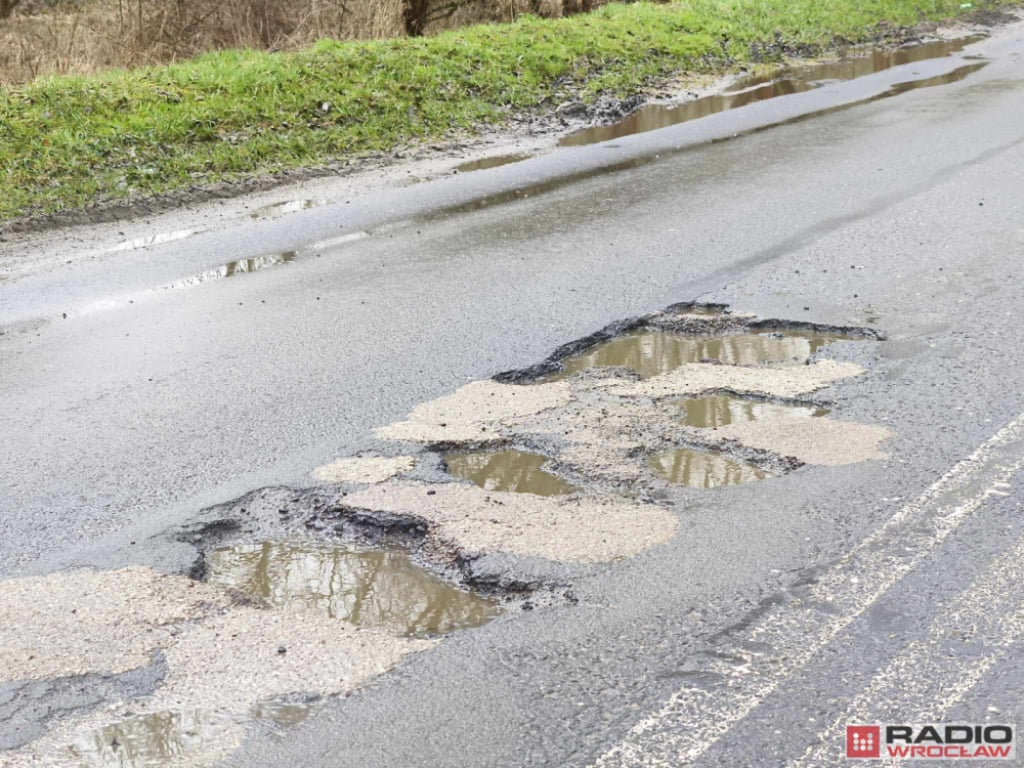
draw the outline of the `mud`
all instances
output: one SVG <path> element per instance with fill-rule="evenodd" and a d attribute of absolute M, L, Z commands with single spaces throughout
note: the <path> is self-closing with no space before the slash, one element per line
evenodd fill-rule
<path fill-rule="evenodd" d="M 755 466 L 731 459 L 720 454 L 686 448 L 679 448 L 652 456 L 649 460 L 650 467 L 659 476 L 671 483 L 704 490 L 718 487 L 735 485 L 764 479 L 770 476 L 767 472 Z"/>
<path fill-rule="evenodd" d="M 772 402 L 747 399 L 725 394 L 719 394 L 696 398 L 683 399 L 674 403 L 684 413 L 680 421 L 686 426 L 712 429 L 732 424 L 738 424 L 775 418 L 790 417 L 822 417 L 828 415 L 828 409 L 813 405 L 780 405 Z"/>
<path fill-rule="evenodd" d="M 496 616 L 499 610 L 496 602 L 456 588 L 417 565 L 402 550 L 374 550 L 306 541 L 241 544 L 217 549 L 207 555 L 207 582 L 244 593 L 276 608 L 311 612 L 360 626 L 380 628 L 403 635 L 435 635 L 484 624 Z"/>
<path fill-rule="evenodd" d="M 412 469 L 416 462 L 415 457 L 409 456 L 381 457 L 363 456 L 362 457 L 342 458 L 313 470 L 312 476 L 322 482 L 344 484 L 370 484 L 382 482 Z"/>
<path fill-rule="evenodd" d="M 443 455 L 448 472 L 454 476 L 469 480 L 481 488 L 491 491 L 526 493 L 544 496 L 568 495 L 579 489 L 560 477 L 544 470 L 543 466 L 549 461 L 547 457 L 539 454 L 516 450 L 503 451 L 451 452 Z"/>

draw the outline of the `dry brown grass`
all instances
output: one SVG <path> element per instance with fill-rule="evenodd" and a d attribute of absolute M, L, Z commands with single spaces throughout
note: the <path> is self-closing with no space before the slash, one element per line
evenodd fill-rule
<path fill-rule="evenodd" d="M 0 19 L 0 83 L 17 83 L 52 74 L 87 74 L 110 68 L 126 68 L 170 62 L 212 50 L 228 48 L 252 48 L 264 50 L 294 50 L 324 38 L 347 39 L 376 39 L 420 32 L 427 34 L 456 26 L 489 21 L 507 21 L 523 13 L 552 17 L 589 9 L 589 0 L 60 0 L 54 5 L 25 0 L 8 19 Z"/>

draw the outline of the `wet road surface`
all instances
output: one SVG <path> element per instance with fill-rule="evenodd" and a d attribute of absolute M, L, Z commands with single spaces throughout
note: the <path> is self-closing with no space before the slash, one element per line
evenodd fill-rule
<path fill-rule="evenodd" d="M 1024 723 L 1022 544 L 1024 540 L 1024 353 L 1018 341 L 1024 297 L 1020 268 L 1024 234 L 1024 30 L 1013 26 L 967 51 L 987 64 L 950 82 L 871 100 L 907 78 L 942 78 L 977 59 L 921 62 L 666 128 L 449 179 L 246 222 L 244 229 L 153 240 L 154 245 L 1 283 L 0 576 L 39 574 L 73 565 L 187 567 L 195 552 L 164 535 L 205 508 L 267 485 L 308 483 L 310 469 L 362 450 L 381 450 L 373 429 L 403 419 L 417 405 L 499 372 L 537 364 L 556 348 L 614 322 L 685 301 L 717 302 L 762 317 L 879 329 L 886 339 L 824 344 L 816 357 L 858 363 L 866 372 L 817 393 L 832 418 L 888 427 L 887 458 L 840 466 L 815 466 L 707 491 L 680 484 L 657 499 L 678 518 L 679 530 L 667 542 L 613 562 L 583 565 L 485 554 L 491 567 L 571 586 L 574 602 L 508 614 L 452 636 L 356 693 L 329 701 L 288 731 L 256 725 L 227 765 L 492 766 L 840 765 L 845 722 L 956 720 Z M 799 121 L 847 100 L 865 103 Z"/>

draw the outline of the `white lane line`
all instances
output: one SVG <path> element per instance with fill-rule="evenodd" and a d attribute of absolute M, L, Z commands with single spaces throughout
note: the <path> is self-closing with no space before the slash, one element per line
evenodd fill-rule
<path fill-rule="evenodd" d="M 812 586 L 806 599 L 793 601 L 753 621 L 745 640 L 770 647 L 772 656 L 744 653 L 748 663 L 741 669 L 733 669 L 727 683 L 709 691 L 687 685 L 673 694 L 666 704 L 633 727 L 622 742 L 603 754 L 593 767 L 638 766 L 674 768 L 692 763 L 779 686 L 782 681 L 799 670 L 851 623 L 934 550 L 988 498 L 988 490 L 1009 481 L 1015 471 L 1024 465 L 1024 414 L 1020 415 L 983 443 L 972 454 L 955 465 L 920 496 L 906 505 Z M 831 608 L 823 613 L 822 604 Z"/>
<path fill-rule="evenodd" d="M 931 624 L 924 639 L 912 642 L 852 700 L 832 724 L 819 733 L 819 743 L 808 748 L 802 756 L 789 764 L 791 768 L 822 768 L 827 765 L 845 765 L 844 730 L 847 724 L 882 722 L 924 723 L 942 719 L 943 715 L 966 695 L 1024 634 L 1024 538 L 1008 551 L 994 560 L 981 578 L 957 596 Z M 951 662 L 950 645 L 962 642 L 985 645 L 987 652 L 979 655 L 959 655 Z"/>

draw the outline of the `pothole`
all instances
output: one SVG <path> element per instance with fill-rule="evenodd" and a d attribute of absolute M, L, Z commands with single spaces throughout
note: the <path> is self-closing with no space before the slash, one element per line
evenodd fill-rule
<path fill-rule="evenodd" d="M 724 486 L 733 486 L 764 479 L 770 477 L 770 473 L 751 464 L 730 458 L 721 454 L 687 448 L 677 448 L 652 455 L 647 462 L 656 475 L 670 483 L 703 490 Z"/>
<path fill-rule="evenodd" d="M 589 336 L 564 345 L 539 364 L 470 383 L 449 394 L 415 407 L 406 419 L 376 429 L 378 438 L 422 446 L 418 468 L 370 487 L 355 488 L 342 500 L 341 513 L 355 519 L 414 520 L 422 524 L 429 547 L 463 553 L 467 562 L 477 562 L 483 554 L 504 553 L 517 568 L 532 568 L 524 558 L 565 564 L 607 562 L 638 554 L 672 537 L 680 524 L 669 484 L 704 489 L 738 485 L 788 473 L 806 465 L 836 466 L 887 457 L 881 445 L 893 435 L 887 427 L 832 419 L 831 409 L 806 400 L 812 393 L 866 372 L 854 361 L 817 358 L 830 344 L 880 339 L 872 329 L 819 325 L 733 313 L 727 306 L 685 302 L 642 317 L 617 321 Z M 470 482 L 452 483 L 441 476 L 444 471 Z M 529 446 L 532 451 L 499 449 L 495 446 Z"/>
<path fill-rule="evenodd" d="M 455 587 L 415 563 L 407 553 L 396 549 L 364 549 L 349 545 L 335 545 L 304 541 L 265 541 L 220 547 L 206 555 L 206 579 L 209 583 L 238 591 L 263 601 L 276 608 L 312 612 L 360 626 L 380 628 L 405 636 L 430 636 L 447 634 L 458 629 L 485 624 L 500 613 L 497 601 Z"/>
<path fill-rule="evenodd" d="M 716 428 L 733 424 L 740 424 L 774 418 L 801 417 L 816 418 L 827 416 L 829 409 L 814 405 L 781 404 L 744 398 L 729 394 L 717 394 L 701 397 L 681 399 L 673 403 L 682 411 L 681 423 L 687 426 L 699 428 Z"/>
<path fill-rule="evenodd" d="M 515 153 L 513 154 L 499 155 L 487 157 L 472 161 L 468 161 L 458 165 L 454 170 L 461 173 L 466 173 L 480 170 L 484 170 L 518 162 L 528 159 L 533 155 L 522 153 Z"/>
<path fill-rule="evenodd" d="M 561 369 L 545 376 L 541 381 L 560 381 L 587 369 L 598 367 L 626 367 L 645 379 L 670 372 L 686 364 L 711 361 L 725 364 L 748 366 L 769 363 L 804 362 L 825 346 L 838 340 L 849 340 L 850 336 L 834 332 L 799 330 L 742 333 L 720 336 L 682 334 L 644 328 L 629 332 L 567 357 L 561 361 Z"/>
<path fill-rule="evenodd" d="M 447 452 L 443 458 L 449 473 L 472 482 L 486 490 L 504 492 L 527 493 L 542 496 L 556 496 L 574 493 L 579 489 L 564 479 L 543 469 L 549 458 L 543 455 L 519 450 L 504 450 L 500 451 Z"/>
<path fill-rule="evenodd" d="M 317 695 L 303 696 L 280 697 L 259 702 L 249 711 L 254 719 L 271 721 L 282 726 L 295 726 L 308 718 L 314 705 L 322 699 Z"/>
<path fill-rule="evenodd" d="M 235 742 L 232 730 L 237 727 L 200 710 L 168 711 L 127 717 L 121 721 L 78 735 L 69 746 L 68 752 L 77 759 L 79 765 L 95 768 L 139 768 L 163 765 L 199 753 L 210 755 L 211 750 L 221 751 L 217 744 Z"/>

